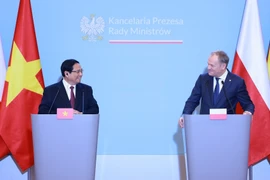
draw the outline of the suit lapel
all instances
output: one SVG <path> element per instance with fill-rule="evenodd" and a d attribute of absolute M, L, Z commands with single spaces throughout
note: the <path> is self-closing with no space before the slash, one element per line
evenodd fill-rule
<path fill-rule="evenodd" d="M 207 88 L 211 103 L 212 105 L 213 103 L 213 77 L 209 76 L 208 81 L 207 79 L 208 84 L 207 82 Z"/>
<path fill-rule="evenodd" d="M 210 83 L 209 84 L 208 90 L 209 88 L 209 94 L 211 101 L 212 106 L 214 107 L 218 107 L 218 105 L 222 97 L 223 97 L 221 93 L 225 93 L 221 91 L 223 91 L 223 87 L 221 90 L 217 99 L 216 104 L 214 104 L 213 95 L 214 97 L 214 88 L 213 90 L 214 84 L 214 78 L 212 76 L 208 76 L 210 77 L 209 80 Z"/>
<path fill-rule="evenodd" d="M 220 94 L 217 101 L 217 103 L 218 105 L 220 101 L 221 102 L 227 101 L 226 98 L 224 90 L 224 88 L 227 93 L 232 83 L 230 82 L 232 82 L 231 78 L 231 74 L 228 70 L 228 73 L 222 88 L 220 92 Z"/>
<path fill-rule="evenodd" d="M 81 109 L 82 101 L 82 88 L 80 84 L 77 84 L 76 87 L 76 98 L 75 105 L 75 109 L 80 110 Z"/>
<path fill-rule="evenodd" d="M 60 89 L 59 95 L 61 98 L 63 103 L 64 103 L 66 107 L 71 108 L 71 106 L 70 102 L 68 98 L 68 96 L 62 81 L 60 81 L 59 84 L 59 91 Z"/>
<path fill-rule="evenodd" d="M 231 81 L 232 83 L 231 75 L 230 71 L 227 76 L 223 85 L 223 86 L 222 90 L 224 94 L 224 88 L 227 93 L 228 91 L 230 88 L 231 84 L 232 85 Z"/>
<path fill-rule="evenodd" d="M 71 108 L 71 106 L 70 102 L 68 98 L 68 96 L 62 81 L 60 81 L 59 84 L 59 95 L 63 104 L 66 106 L 64 107 Z M 80 84 L 77 84 L 76 87 L 75 104 L 75 109 L 77 110 L 81 110 L 82 100 L 82 88 Z"/>

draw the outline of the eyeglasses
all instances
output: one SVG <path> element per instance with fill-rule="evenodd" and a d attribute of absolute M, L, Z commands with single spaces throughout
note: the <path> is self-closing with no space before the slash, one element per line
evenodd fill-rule
<path fill-rule="evenodd" d="M 78 74 L 81 73 L 83 73 L 83 69 L 78 69 L 80 70 L 74 70 L 70 72 L 74 72 Z"/>

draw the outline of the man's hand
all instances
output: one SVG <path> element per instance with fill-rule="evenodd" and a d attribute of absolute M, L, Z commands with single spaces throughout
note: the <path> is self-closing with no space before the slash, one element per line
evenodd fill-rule
<path fill-rule="evenodd" d="M 252 115 L 252 113 L 248 111 L 244 111 L 243 114 L 244 115 Z"/>
<path fill-rule="evenodd" d="M 73 113 L 76 114 L 82 114 L 82 112 L 80 112 L 77 110 L 73 109 Z"/>
<path fill-rule="evenodd" d="M 180 127 L 183 128 L 184 126 L 184 118 L 182 117 L 181 116 L 178 122 Z"/>

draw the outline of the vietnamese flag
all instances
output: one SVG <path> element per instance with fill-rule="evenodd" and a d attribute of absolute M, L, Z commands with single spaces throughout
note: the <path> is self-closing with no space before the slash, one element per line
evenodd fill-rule
<path fill-rule="evenodd" d="M 1 37 L 0 35 L 0 102 L 1 104 L 2 95 L 4 84 L 6 73 L 6 67 L 5 63 L 3 50 L 2 46 L 2 42 Z"/>
<path fill-rule="evenodd" d="M 250 136 L 249 159 L 249 166 L 253 165 L 264 159 L 270 155 L 270 87 L 264 49 L 259 15 L 258 8 L 257 0 L 247 0 L 241 26 L 236 53 L 235 54 L 233 66 L 232 71 L 240 76 L 245 79 L 248 91 L 255 106 L 255 110 L 252 121 L 251 128 Z M 239 112 L 239 109 L 236 110 Z"/>
<path fill-rule="evenodd" d="M 44 86 L 44 84 L 41 66 L 36 39 L 31 7 L 30 0 L 21 0 L 19 6 L 17 19 L 9 62 L 7 69 L 2 100 L 0 108 L 1 117 L 0 118 L 0 134 L 14 159 L 21 170 L 21 171 L 25 171 L 34 164 L 32 139 L 31 120 L 31 114 L 36 114 L 38 111 L 38 107 L 42 97 Z"/>
<path fill-rule="evenodd" d="M 4 59 L 4 55 L 2 46 L 1 35 L 0 37 L 0 106 L 1 104 L 2 95 L 3 91 L 4 85 L 6 73 L 6 67 Z M 2 158 L 8 155 L 9 153 L 9 151 L 6 145 L 1 136 L 0 137 L 0 157 L 2 157 Z M 0 113 L 0 118 L 1 116 L 1 111 Z"/>

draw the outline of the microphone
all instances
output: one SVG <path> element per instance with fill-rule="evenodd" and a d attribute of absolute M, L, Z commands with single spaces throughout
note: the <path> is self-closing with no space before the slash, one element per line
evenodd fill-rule
<path fill-rule="evenodd" d="M 55 96 L 51 105 L 49 109 L 48 114 L 50 114 L 52 108 L 59 93 L 60 89 L 59 87 L 58 90 Z"/>
<path fill-rule="evenodd" d="M 82 115 L 84 112 L 84 89 L 82 89 Z"/>
<path fill-rule="evenodd" d="M 229 99 L 228 99 L 226 91 L 224 85 L 224 81 L 222 80 L 221 82 L 223 86 L 223 91 L 226 99 L 229 104 L 231 109 L 233 113 L 234 115 L 235 113 L 233 107 Z"/>

